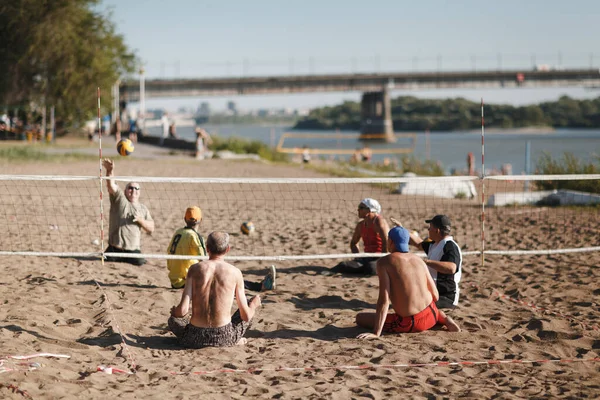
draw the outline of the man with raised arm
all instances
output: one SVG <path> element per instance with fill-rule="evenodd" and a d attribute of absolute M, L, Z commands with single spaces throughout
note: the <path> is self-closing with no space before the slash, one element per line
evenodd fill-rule
<path fill-rule="evenodd" d="M 124 193 L 111 177 L 114 177 L 114 162 L 109 159 L 102 159 L 103 166 L 106 170 L 107 183 L 107 187 L 110 198 L 109 231 L 108 246 L 105 252 L 110 253 L 128 253 L 137 254 L 141 253 L 141 234 L 142 230 L 149 234 L 153 233 L 155 225 L 151 215 L 147 207 L 139 202 L 141 186 L 135 182 L 130 182 L 126 185 Z M 146 263 L 146 259 L 140 258 L 106 257 L 106 261 L 126 262 L 135 265 L 142 265 Z"/>
<path fill-rule="evenodd" d="M 358 217 L 362 219 L 356 226 L 350 242 L 350 248 L 353 253 L 360 253 L 358 245 L 362 238 L 365 253 L 387 253 L 387 236 L 389 228 L 387 221 L 381 215 L 381 206 L 377 200 L 370 198 L 365 198 L 360 203 L 357 210 Z M 350 260 L 341 262 L 332 268 L 330 272 L 334 272 L 371 275 L 376 275 L 376 264 L 379 257 L 360 257 Z"/>
<path fill-rule="evenodd" d="M 223 260 L 224 256 L 230 251 L 229 236 L 226 232 L 213 232 L 208 236 L 207 243 L 208 260 L 192 265 L 188 272 L 185 286 L 180 303 L 171 309 L 171 316 L 168 321 L 168 326 L 184 347 L 195 348 L 232 346 L 238 344 L 245 344 L 246 340 L 243 336 L 249 327 L 257 309 L 261 306 L 261 298 L 257 295 L 248 303 L 244 290 L 244 280 L 240 270 Z M 234 296 L 237 302 L 238 310 L 231 316 L 231 312 Z M 190 310 L 190 301 L 192 310 L 191 319 L 188 314 Z"/>
<path fill-rule="evenodd" d="M 457 332 L 461 330 L 453 320 L 437 308 L 435 303 L 438 298 L 438 291 L 422 259 L 416 255 L 409 253 L 409 247 L 410 233 L 402 227 L 396 226 L 389 231 L 388 245 L 390 250 L 390 254 L 381 258 L 377 263 L 377 274 L 379 278 L 379 294 L 375 313 L 359 313 L 356 317 L 356 324 L 367 329 L 372 329 L 373 333 L 363 333 L 357 336 L 361 339 L 372 339 L 378 337 L 383 333 L 401 333 L 420 332 L 430 329 L 439 323 L 443 325 L 451 332 Z M 396 313 L 388 313 L 390 301 Z"/>

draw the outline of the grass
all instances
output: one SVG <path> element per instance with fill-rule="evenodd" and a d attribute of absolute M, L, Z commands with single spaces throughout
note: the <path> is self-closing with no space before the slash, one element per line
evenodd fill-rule
<path fill-rule="evenodd" d="M 53 154 L 40 150 L 48 147 L 44 145 L 37 145 L 34 147 L 30 145 L 27 146 L 17 146 L 0 148 L 0 160 L 12 162 L 53 162 L 76 161 L 87 161 L 97 159 L 97 156 L 77 153 L 76 152 L 61 154 Z"/>

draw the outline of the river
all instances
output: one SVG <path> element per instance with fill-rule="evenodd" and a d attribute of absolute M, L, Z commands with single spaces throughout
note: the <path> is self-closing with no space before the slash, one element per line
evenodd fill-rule
<path fill-rule="evenodd" d="M 485 133 L 485 166 L 488 173 L 495 169 L 500 169 L 503 164 L 511 164 L 513 174 L 525 173 L 527 141 L 530 145 L 531 171 L 535 171 L 536 164 L 542 153 L 548 153 L 555 159 L 560 158 L 567 152 L 572 153 L 582 161 L 587 162 L 600 156 L 600 129 L 561 129 L 553 131 L 549 129 L 547 132 L 541 131 L 530 133 L 507 130 L 496 130 Z M 440 162 L 447 172 L 465 169 L 467 153 L 472 152 L 475 156 L 477 170 L 481 169 L 481 133 L 453 131 L 451 132 L 417 133 L 412 155 L 421 160 L 429 158 Z M 293 130 L 289 126 L 251 125 L 234 124 L 230 125 L 207 125 L 202 126 L 212 135 L 217 135 L 224 138 L 235 136 L 251 140 L 259 140 L 275 147 L 283 133 L 309 133 L 305 131 Z M 356 138 L 346 139 L 288 138 L 283 143 L 284 147 L 299 147 L 341 149 L 353 149 L 360 148 L 365 144 Z M 368 142 L 372 149 L 386 149 L 402 147 L 413 147 L 412 141 L 408 139 L 401 139 L 392 144 Z M 194 126 L 177 126 L 177 133 L 182 139 L 195 140 Z M 372 161 L 380 161 L 387 157 L 402 157 L 402 155 L 382 154 L 375 154 Z M 159 127 L 148 128 L 149 135 L 159 135 L 161 130 Z M 332 134 L 336 131 L 312 131 L 310 133 Z M 345 131 L 341 133 L 357 133 L 359 132 Z M 347 159 L 348 155 L 340 156 Z"/>

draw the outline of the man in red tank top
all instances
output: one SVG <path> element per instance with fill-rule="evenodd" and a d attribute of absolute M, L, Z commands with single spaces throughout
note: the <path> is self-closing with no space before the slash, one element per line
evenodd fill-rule
<path fill-rule="evenodd" d="M 358 217 L 362 219 L 356 226 L 350 243 L 351 253 L 361 253 L 358 244 L 362 238 L 365 253 L 388 253 L 387 243 L 389 226 L 386 220 L 380 215 L 381 211 L 381 206 L 377 200 L 370 198 L 365 198 L 360 203 L 358 207 Z M 330 270 L 333 272 L 370 275 L 376 275 L 376 264 L 379 257 L 362 257 L 351 260 L 341 262 Z"/>

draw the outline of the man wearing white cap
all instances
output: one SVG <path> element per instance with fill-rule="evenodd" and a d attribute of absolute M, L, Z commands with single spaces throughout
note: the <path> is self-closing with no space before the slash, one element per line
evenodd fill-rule
<path fill-rule="evenodd" d="M 358 243 L 362 239 L 365 253 L 387 253 L 387 243 L 389 227 L 387 221 L 380 215 L 381 211 L 381 206 L 377 200 L 370 198 L 365 198 L 360 203 L 358 207 L 358 217 L 362 219 L 356 226 L 354 233 L 350 242 L 350 246 L 352 253 L 360 253 Z M 376 275 L 376 264 L 379 257 L 361 257 L 353 260 L 341 262 L 332 269 L 332 272 L 351 273 L 369 275 Z"/>

